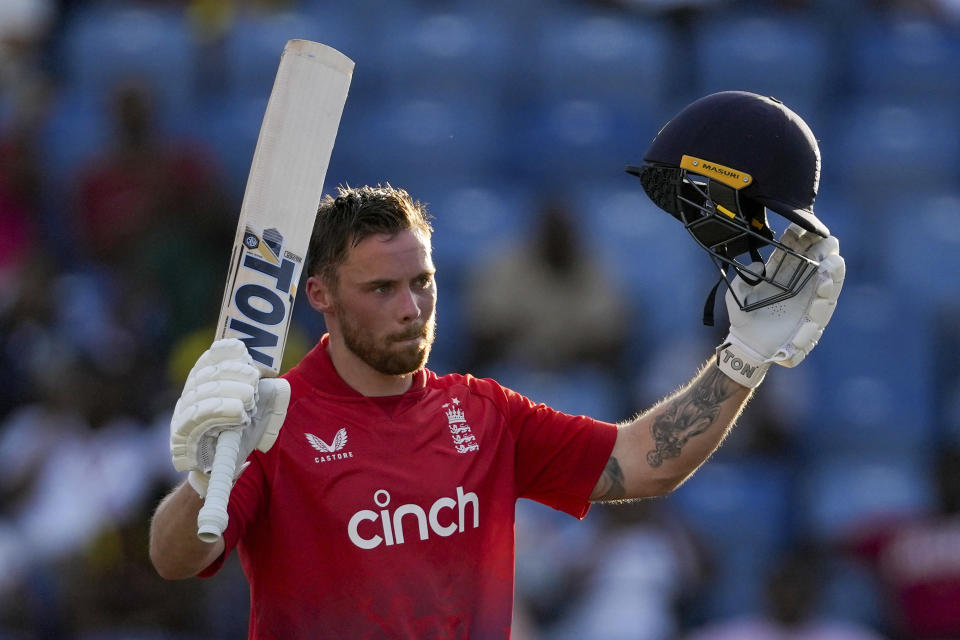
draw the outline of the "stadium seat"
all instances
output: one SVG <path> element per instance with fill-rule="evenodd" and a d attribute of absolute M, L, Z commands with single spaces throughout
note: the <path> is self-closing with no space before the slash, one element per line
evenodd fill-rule
<path fill-rule="evenodd" d="M 877 629 L 882 628 L 889 622 L 889 604 L 888 595 L 883 589 L 871 567 L 860 559 L 845 557 L 838 555 L 830 555 L 825 559 L 817 612 L 823 617 L 850 621 Z"/>
<path fill-rule="evenodd" d="M 791 505 L 792 480 L 790 470 L 772 459 L 756 458 L 738 458 L 729 461 L 714 459 L 699 469 L 690 479 L 667 498 L 668 505 L 675 510 L 703 545 L 715 570 L 701 606 L 709 617 L 737 615 L 759 610 L 763 603 L 763 586 L 769 566 L 791 541 L 792 510 Z"/>
<path fill-rule="evenodd" d="M 885 16 L 861 21 L 852 37 L 852 64 L 857 73 L 849 74 L 854 88 L 864 99 L 896 100 L 921 105 L 936 101 L 956 108 L 960 99 L 960 83 L 953 80 L 956 69 L 960 68 L 960 41 L 957 37 L 955 29 L 930 17 L 916 15 L 912 16 Z"/>
<path fill-rule="evenodd" d="M 197 48 L 183 11 L 154 5 L 96 3 L 79 6 L 65 26 L 59 54 L 67 92 L 102 108 L 107 104 L 116 84 L 133 81 L 147 84 L 156 97 L 161 121 L 166 128 L 177 128 L 188 120 L 194 107 L 197 76 Z"/>
<path fill-rule="evenodd" d="M 886 455 L 869 455 L 862 452 L 843 453 L 826 453 L 822 451 L 804 469 L 800 482 L 798 501 L 799 508 L 798 519 L 799 530 L 812 539 L 825 543 L 843 542 L 873 526 L 887 522 L 893 519 L 924 514 L 937 508 L 937 498 L 932 477 L 932 460 L 928 457 L 906 449 Z"/>
<path fill-rule="evenodd" d="M 616 179 L 622 174 L 626 163 L 640 161 L 643 151 L 656 134 L 658 125 L 636 113 L 595 97 L 554 99 L 547 96 L 522 108 L 509 111 L 507 125 L 514 134 L 505 140 L 509 152 L 504 160 L 507 170 L 539 183 L 562 185 L 591 180 Z"/>
<path fill-rule="evenodd" d="M 621 167 L 622 179 L 588 183 L 577 191 L 574 198 L 583 217 L 586 238 L 594 253 L 604 264 L 613 277 L 623 282 L 630 300 L 644 309 L 643 317 L 648 332 L 654 335 L 674 335 L 685 330 L 700 329 L 704 302 L 710 289 L 719 277 L 719 273 L 680 222 L 653 204 L 644 192 L 638 179 L 625 173 Z M 718 306 L 723 304 L 719 297 Z"/>
<path fill-rule="evenodd" d="M 637 14 L 630 14 L 580 6 L 568 5 L 557 10 L 552 9 L 536 21 L 532 35 L 534 82 L 536 93 L 551 100 L 593 100 L 609 104 L 633 114 L 635 118 L 660 120 L 669 90 L 669 80 L 672 76 L 672 34 L 666 23 Z"/>
<path fill-rule="evenodd" d="M 839 107 L 836 111 L 838 115 L 828 131 L 824 133 L 823 151 L 825 158 L 829 158 L 834 171 L 842 171 L 845 187 L 849 193 L 872 206 L 906 190 L 938 189 L 947 184 L 953 184 L 960 173 L 960 123 L 955 110 L 934 100 L 918 106 L 892 100 L 887 101 L 865 98 Z"/>
<path fill-rule="evenodd" d="M 752 12 L 748 14 L 732 14 L 720 12 L 697 22 L 694 28 L 694 68 L 690 70 L 691 76 L 696 78 L 702 95 L 724 90 L 743 90 L 777 97 L 815 128 L 821 119 L 825 93 L 831 80 L 829 71 L 835 62 L 830 60 L 828 36 L 819 23 L 809 18 L 781 13 Z"/>
<path fill-rule="evenodd" d="M 502 14 L 489 10 L 480 3 L 415 6 L 411 3 L 405 10 L 395 11 L 390 24 L 369 46 L 373 51 L 372 57 L 381 68 L 383 83 L 380 88 L 381 96 L 389 100 L 406 98 L 441 99 L 457 94 L 482 98 L 501 104 L 509 100 L 510 81 L 519 66 L 516 54 L 518 39 L 513 35 L 517 25 L 507 21 Z"/>
<path fill-rule="evenodd" d="M 107 114 L 91 102 L 75 95 L 61 95 L 55 103 L 41 130 L 39 141 L 40 146 L 39 155 L 45 174 L 59 196 L 65 196 L 69 187 L 69 182 L 74 179 L 83 162 L 88 161 L 93 155 L 107 146 L 112 135 Z"/>
<path fill-rule="evenodd" d="M 345 114 L 334 152 L 349 166 L 361 168 L 364 176 L 380 176 L 398 186 L 438 182 L 488 174 L 492 168 L 498 170 L 505 145 L 501 115 L 496 105 L 477 97 L 456 94 L 441 100 L 415 98 L 399 101 L 351 105 L 348 99 L 349 114 Z"/>
<path fill-rule="evenodd" d="M 848 279 L 833 318 L 814 352 L 802 365 L 811 371 L 813 409 L 800 428 L 799 442 L 813 459 L 824 451 L 892 453 L 902 451 L 929 452 L 935 444 L 932 410 L 933 370 L 929 319 L 916 304 L 907 303 L 881 282 L 870 285 L 853 282 Z"/>
<path fill-rule="evenodd" d="M 932 313 L 943 305 L 957 302 L 960 298 L 960 236 L 957 220 L 960 209 L 960 189 L 949 189 L 946 182 L 939 190 L 905 193 L 880 205 L 876 212 L 882 221 L 885 232 L 882 252 L 884 273 L 900 295 L 909 297 L 909 304 L 918 304 Z"/>
<path fill-rule="evenodd" d="M 435 243 L 433 256 L 438 268 L 459 279 L 468 270 L 478 265 L 480 260 L 522 239 L 533 217 L 536 204 L 528 190 L 516 184 L 480 178 L 470 181 L 452 180 L 447 184 L 426 185 L 416 196 L 429 203 L 433 219 Z"/>
<path fill-rule="evenodd" d="M 290 39 L 298 38 L 321 42 L 336 47 L 334 40 L 339 31 L 331 22 L 322 23 L 314 16 L 293 11 L 259 12 L 250 11 L 241 14 L 230 29 L 224 46 L 228 99 L 267 98 L 271 90 L 284 44 Z"/>

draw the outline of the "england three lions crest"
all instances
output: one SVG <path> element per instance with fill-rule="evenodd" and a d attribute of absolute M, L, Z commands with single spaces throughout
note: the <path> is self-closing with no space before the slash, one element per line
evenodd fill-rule
<path fill-rule="evenodd" d="M 451 435 L 452 443 L 456 451 L 461 454 L 478 451 L 479 445 L 475 436 L 472 432 L 467 420 L 465 413 L 458 398 L 454 397 L 451 401 L 442 405 L 444 410 L 448 428 Z"/>

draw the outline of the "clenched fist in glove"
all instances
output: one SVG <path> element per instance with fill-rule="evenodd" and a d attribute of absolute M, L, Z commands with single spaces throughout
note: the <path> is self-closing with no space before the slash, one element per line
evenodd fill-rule
<path fill-rule="evenodd" d="M 772 362 L 791 368 L 800 363 L 817 343 L 833 313 L 845 277 L 845 262 L 839 254 L 839 241 L 833 236 L 823 238 L 792 223 L 779 240 L 783 245 L 819 263 L 817 269 L 796 296 L 747 312 L 742 310 L 736 299 L 747 305 L 753 300 L 769 297 L 778 290 L 766 280 L 753 287 L 738 276 L 734 279 L 725 297 L 731 325 L 727 338 L 717 349 L 717 364 L 724 373 L 743 386 L 756 387 L 761 381 Z M 772 253 L 766 265 L 766 273 L 775 273 L 783 260 L 797 259 L 778 249 Z"/>
<path fill-rule="evenodd" d="M 215 342 L 198 360 L 189 374 L 182 394 L 176 405 L 171 422 L 171 451 L 174 467 L 179 471 L 189 471 L 188 481 L 202 498 L 206 495 L 218 435 L 225 430 L 238 429 L 242 431 L 239 460 L 243 461 L 256 449 L 266 452 L 273 446 L 283 423 L 290 397 L 289 382 L 279 378 L 262 378 L 243 342 L 237 339 L 223 339 Z M 240 465 L 234 475 L 235 480 L 247 465 Z"/>

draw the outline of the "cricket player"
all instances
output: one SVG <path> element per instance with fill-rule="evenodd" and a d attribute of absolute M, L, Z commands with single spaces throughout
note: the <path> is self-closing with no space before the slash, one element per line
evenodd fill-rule
<path fill-rule="evenodd" d="M 151 525 L 150 556 L 161 577 L 173 579 L 213 575 L 236 548 L 251 589 L 250 638 L 509 638 L 514 568 L 514 515 L 517 498 L 530 498 L 582 519 L 592 503 L 662 496 L 680 485 L 717 448 L 772 363 L 794 366 L 813 348 L 834 309 L 845 269 L 836 241 L 811 212 L 820 171 L 815 139 L 801 119 L 778 102 L 748 93 L 710 95 L 687 107 L 656 136 L 640 168 L 631 167 L 650 196 L 679 220 L 731 274 L 725 298 L 731 321 L 730 334 L 686 387 L 621 425 L 560 413 L 489 380 L 456 374 L 438 376 L 426 367 L 434 335 L 437 280 L 431 253 L 431 228 L 426 208 L 404 191 L 387 186 L 345 189 L 321 202 L 310 244 L 304 296 L 325 321 L 327 332 L 300 363 L 279 379 L 261 379 L 242 341 L 216 341 L 191 371 L 170 426 L 175 468 L 188 471 L 187 479 L 158 506 Z M 242 430 L 244 466 L 238 471 L 229 504 L 229 522 L 221 541 L 207 544 L 197 538 L 197 514 L 203 500 L 216 434 L 225 428 Z M 776 239 L 764 216 L 768 208 L 793 223 Z"/>

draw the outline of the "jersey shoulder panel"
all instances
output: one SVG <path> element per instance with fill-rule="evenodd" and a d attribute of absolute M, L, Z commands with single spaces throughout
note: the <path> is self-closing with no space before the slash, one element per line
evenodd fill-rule
<path fill-rule="evenodd" d="M 496 406 L 504 417 L 508 417 L 510 396 L 515 393 L 504 387 L 494 380 L 489 378 L 478 378 L 470 374 L 464 374 L 452 373 L 441 376 L 428 372 L 426 387 L 440 390 L 444 390 L 459 387 L 465 387 L 472 394 L 486 399 Z"/>

